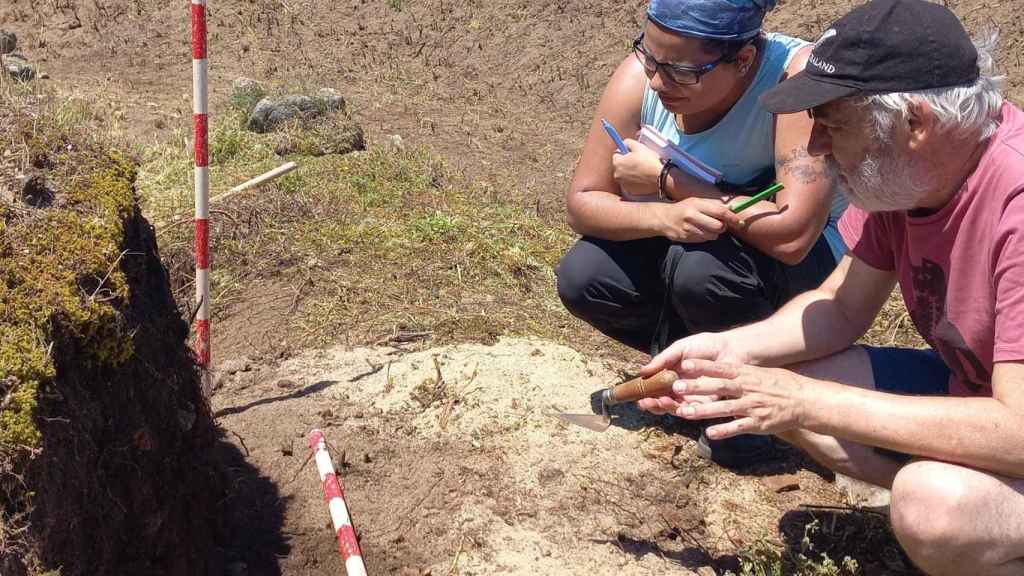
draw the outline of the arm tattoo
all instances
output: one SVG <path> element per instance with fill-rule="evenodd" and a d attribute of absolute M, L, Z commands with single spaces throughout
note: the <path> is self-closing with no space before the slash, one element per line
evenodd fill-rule
<path fill-rule="evenodd" d="M 822 159 L 810 156 L 806 147 L 798 147 L 777 158 L 775 162 L 777 177 L 783 174 L 791 174 L 800 184 L 810 184 L 817 181 L 829 179 L 829 172 Z"/>

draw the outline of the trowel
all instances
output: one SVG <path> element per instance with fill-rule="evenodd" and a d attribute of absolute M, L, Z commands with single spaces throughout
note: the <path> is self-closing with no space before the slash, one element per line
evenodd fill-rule
<path fill-rule="evenodd" d="M 591 407 L 594 414 L 583 414 L 561 413 L 555 415 L 560 419 L 601 433 L 611 425 L 611 419 L 608 407 L 615 405 L 630 402 L 649 397 L 658 397 L 670 395 L 673 383 L 679 378 L 675 372 L 668 370 L 664 370 L 648 378 L 636 378 L 609 388 L 594 392 L 591 396 Z"/>

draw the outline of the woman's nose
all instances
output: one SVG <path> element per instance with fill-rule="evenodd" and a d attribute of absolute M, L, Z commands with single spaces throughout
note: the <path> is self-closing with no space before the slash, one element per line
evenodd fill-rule
<path fill-rule="evenodd" d="M 662 77 L 662 73 L 659 69 L 657 72 L 652 75 L 648 74 L 651 89 L 659 93 L 665 91 L 666 87 L 667 87 L 665 82 Z"/>

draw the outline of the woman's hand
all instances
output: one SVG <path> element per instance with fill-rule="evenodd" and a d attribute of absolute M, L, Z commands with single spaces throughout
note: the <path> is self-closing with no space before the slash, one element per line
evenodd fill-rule
<path fill-rule="evenodd" d="M 612 158 L 613 176 L 623 191 L 634 197 L 645 196 L 659 196 L 658 183 L 663 164 L 657 154 L 645 145 L 633 139 L 626 139 L 625 143 L 630 150 L 629 154 L 614 153 Z"/>
<path fill-rule="evenodd" d="M 715 240 L 731 226 L 739 226 L 741 221 L 721 200 L 691 197 L 672 204 L 665 204 L 661 212 L 661 223 L 662 235 L 674 242 L 697 243 Z"/>

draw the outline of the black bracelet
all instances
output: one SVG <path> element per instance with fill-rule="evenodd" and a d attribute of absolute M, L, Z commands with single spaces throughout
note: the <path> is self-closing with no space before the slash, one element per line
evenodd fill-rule
<path fill-rule="evenodd" d="M 665 161 L 659 177 L 658 189 L 659 195 L 659 199 L 663 201 L 668 200 L 669 198 L 666 192 L 666 188 L 667 178 L 671 169 L 676 166 L 670 159 Z"/>

